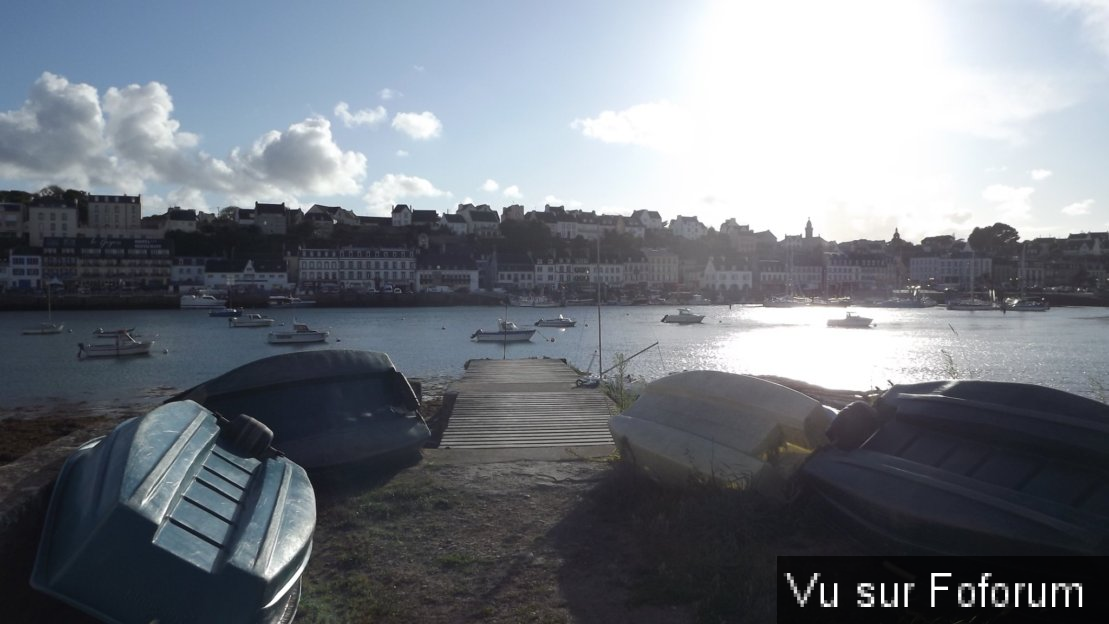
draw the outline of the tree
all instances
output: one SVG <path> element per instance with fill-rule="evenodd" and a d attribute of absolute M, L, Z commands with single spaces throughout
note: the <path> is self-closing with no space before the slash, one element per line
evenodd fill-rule
<path fill-rule="evenodd" d="M 993 225 L 981 228 L 976 227 L 968 237 L 967 241 L 971 248 L 977 254 L 990 257 L 1012 256 L 1016 254 L 1020 237 L 1016 229 L 1006 224 L 998 222 Z"/>

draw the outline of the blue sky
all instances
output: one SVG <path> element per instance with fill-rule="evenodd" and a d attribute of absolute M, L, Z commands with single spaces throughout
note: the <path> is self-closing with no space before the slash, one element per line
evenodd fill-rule
<path fill-rule="evenodd" d="M 50 184 L 108 194 L 141 193 L 146 215 L 176 206 L 214 211 L 224 206 L 283 201 L 289 206 L 340 205 L 363 215 L 385 216 L 395 202 L 448 213 L 466 201 L 541 210 L 546 203 L 607 213 L 656 210 L 666 219 L 694 215 L 713 228 L 729 218 L 779 236 L 799 233 L 810 217 L 817 234 L 831 240 L 888 239 L 896 226 L 909 241 L 940 233 L 966 237 L 974 227 L 1008 222 L 1027 238 L 1109 229 L 1109 6 L 1106 0 L 1002 0 L 709 2 L 692 0 L 295 2 L 273 1 L 220 2 L 22 2 L 6 8 L 5 57 L 0 70 L 0 187 L 33 191 Z"/>

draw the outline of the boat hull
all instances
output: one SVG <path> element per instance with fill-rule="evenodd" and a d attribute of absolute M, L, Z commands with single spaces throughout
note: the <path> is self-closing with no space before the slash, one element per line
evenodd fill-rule
<path fill-rule="evenodd" d="M 269 357 L 244 365 L 177 395 L 170 400 L 193 400 L 217 412 L 226 414 L 247 413 L 269 427 L 274 433 L 273 444 L 291 460 L 310 470 L 339 466 L 355 462 L 377 461 L 417 453 L 431 434 L 419 410 L 419 400 L 407 379 L 397 371 L 387 355 L 379 352 L 350 350 L 317 350 Z"/>
<path fill-rule="evenodd" d="M 697 324 L 702 322 L 704 317 L 700 315 L 670 315 L 668 314 L 663 317 L 661 322 L 665 323 L 680 324 Z"/>
<path fill-rule="evenodd" d="M 328 333 L 324 332 L 313 332 L 311 333 L 271 333 L 267 339 L 270 344 L 300 344 L 326 342 Z"/>
<path fill-rule="evenodd" d="M 315 496 L 304 469 L 283 458 L 253 456 L 232 445 L 215 415 L 191 401 L 163 405 L 143 417 L 127 420 L 105 437 L 86 444 L 68 458 L 55 483 L 31 579 L 32 586 L 101 619 L 114 622 L 286 622 L 292 619 L 299 597 L 301 576 L 309 560 L 315 523 Z"/>
<path fill-rule="evenodd" d="M 1109 405 L 1053 389 L 1027 384 L 974 381 L 895 385 L 876 402 L 875 425 L 859 436 L 860 442 L 827 447 L 813 454 L 801 469 L 802 482 L 813 495 L 825 503 L 855 535 L 881 549 L 916 554 L 1001 555 L 1109 555 Z"/>
<path fill-rule="evenodd" d="M 33 327 L 22 330 L 22 335 L 49 335 L 62 333 L 64 326 L 63 324 L 58 324 L 44 323 L 37 327 Z"/>
<path fill-rule="evenodd" d="M 711 481 L 730 487 L 752 486 L 775 497 L 788 497 L 788 481 L 805 451 L 827 441 L 822 433 L 831 419 L 831 412 L 814 399 L 784 386 L 754 377 L 714 371 L 688 371 L 667 376 L 646 385 L 636 402 L 622 413 L 610 418 L 610 430 L 623 458 L 658 481 L 680 487 L 698 481 Z M 771 454 L 779 459 L 774 462 L 766 460 Z"/>
<path fill-rule="evenodd" d="M 478 330 L 470 338 L 476 342 L 496 342 L 500 343 L 507 342 L 526 342 L 531 340 L 536 330 L 518 330 L 502 332 Z"/>

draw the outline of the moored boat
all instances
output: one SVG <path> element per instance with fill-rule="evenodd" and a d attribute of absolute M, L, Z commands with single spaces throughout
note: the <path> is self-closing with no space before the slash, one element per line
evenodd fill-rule
<path fill-rule="evenodd" d="M 573 327 L 576 325 L 576 321 L 561 314 L 559 314 L 557 318 L 539 319 L 535 324 L 535 326 L 540 327 L 563 328 Z"/>
<path fill-rule="evenodd" d="M 270 332 L 268 336 L 268 342 L 275 344 L 297 344 L 306 343 L 325 342 L 329 334 L 327 330 L 312 330 L 306 323 L 298 322 L 294 322 L 292 330 L 286 330 Z"/>
<path fill-rule="evenodd" d="M 181 623 L 202 622 L 291 622 L 299 602 L 301 581 L 311 551 L 316 512 L 313 488 L 303 468 L 272 452 L 265 429 L 248 418 L 222 419 L 190 400 L 162 405 L 144 416 L 124 421 L 106 436 L 87 443 L 69 456 L 55 481 L 30 582 L 32 586 L 105 621 Z"/>
<path fill-rule="evenodd" d="M 228 322 L 230 327 L 247 327 L 251 328 L 272 326 L 275 322 L 275 319 L 256 313 L 251 313 L 244 316 L 240 316 L 229 318 Z"/>
<path fill-rule="evenodd" d="M 64 328 L 64 324 L 60 323 L 46 322 L 39 323 L 39 325 L 25 328 L 21 331 L 23 335 L 43 335 L 58 334 L 62 332 Z"/>
<path fill-rule="evenodd" d="M 226 300 L 218 298 L 210 294 L 201 293 L 197 294 L 189 294 L 180 296 L 180 309 L 224 309 L 226 306 Z"/>
<path fill-rule="evenodd" d="M 1042 297 L 1017 297 L 1008 299 L 1004 303 L 1003 310 L 1023 312 L 1028 311 L 1037 312 L 1041 312 L 1049 310 L 1050 306 L 1047 300 Z"/>
<path fill-rule="evenodd" d="M 154 341 L 139 340 L 131 333 L 133 330 L 122 329 L 110 331 L 99 329 L 94 333 L 96 341 L 88 343 L 79 343 L 78 358 L 95 357 L 116 357 L 136 355 L 145 355 L 149 353 Z"/>
<path fill-rule="evenodd" d="M 267 301 L 267 306 L 278 308 L 288 308 L 311 307 L 317 303 L 313 300 L 306 300 L 293 296 L 277 295 L 279 296 L 270 296 Z"/>
<path fill-rule="evenodd" d="M 692 313 L 689 308 L 679 308 L 677 314 L 666 314 L 660 321 L 664 323 L 687 324 L 695 324 L 700 323 L 704 320 L 704 315 Z"/>
<path fill-rule="evenodd" d="M 260 359 L 223 374 L 173 397 L 170 401 L 193 400 L 221 414 L 247 413 L 273 430 L 274 445 L 291 460 L 310 470 L 355 462 L 376 461 L 417 452 L 431 434 L 420 412 L 419 400 L 405 376 L 398 372 L 388 355 L 382 352 L 328 349 L 291 353 Z"/>
<path fill-rule="evenodd" d="M 237 317 L 243 314 L 243 308 L 236 308 L 228 307 L 221 309 L 214 309 L 209 312 L 209 317 Z"/>
<path fill-rule="evenodd" d="M 827 322 L 827 327 L 868 328 L 872 326 L 873 322 L 872 318 L 861 316 L 853 312 L 846 312 L 844 318 L 830 319 Z"/>
<path fill-rule="evenodd" d="M 523 342 L 530 341 L 536 330 L 534 329 L 521 329 L 513 322 L 502 319 L 498 319 L 498 330 L 485 330 L 479 329 L 471 335 L 471 340 L 478 342 Z"/>

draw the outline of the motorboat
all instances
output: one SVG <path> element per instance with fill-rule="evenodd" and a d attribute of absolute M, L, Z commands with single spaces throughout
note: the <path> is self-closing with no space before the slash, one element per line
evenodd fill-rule
<path fill-rule="evenodd" d="M 138 340 L 128 329 L 108 330 L 99 329 L 94 332 L 95 342 L 79 343 L 78 358 L 97 357 L 117 357 L 135 355 L 147 355 L 155 341 Z"/>
<path fill-rule="evenodd" d="M 1050 305 L 1046 299 L 1042 297 L 1017 297 L 1006 300 L 1002 309 L 1006 311 L 1014 311 L 1023 312 L 1027 311 L 1040 312 L 1046 311 L 1050 309 Z"/>
<path fill-rule="evenodd" d="M 610 430 L 621 457 L 659 482 L 674 486 L 685 486 L 698 481 L 711 482 L 727 487 L 753 487 L 775 498 L 790 498 L 790 479 L 809 450 L 827 442 L 824 432 L 836 413 L 809 396 L 779 384 L 754 377 L 717 371 L 699 370 L 672 374 L 646 384 L 638 398 L 628 409 L 610 419 Z"/>
<path fill-rule="evenodd" d="M 23 335 L 46 335 L 63 333 L 64 328 L 64 324 L 60 323 L 46 322 L 41 322 L 39 325 L 25 328 L 21 331 Z"/>
<path fill-rule="evenodd" d="M 241 308 L 226 307 L 222 309 L 214 309 L 208 312 L 210 317 L 237 317 L 243 315 L 243 309 Z"/>
<path fill-rule="evenodd" d="M 270 327 L 275 323 L 275 319 L 256 313 L 252 313 L 242 316 L 228 318 L 229 327 L 248 327 L 252 328 L 261 327 Z"/>
<path fill-rule="evenodd" d="M 268 307 L 283 308 L 288 308 L 311 307 L 317 303 L 313 300 L 306 300 L 293 296 L 276 295 L 278 296 L 270 296 L 267 300 Z"/>
<path fill-rule="evenodd" d="M 313 330 L 306 323 L 300 322 L 294 322 L 292 330 L 285 330 L 270 332 L 268 336 L 268 342 L 274 344 L 297 344 L 306 343 L 325 342 L 329 334 L 327 330 Z"/>
<path fill-rule="evenodd" d="M 679 308 L 677 314 L 666 314 L 660 321 L 664 323 L 687 324 L 693 324 L 700 323 L 704 320 L 704 315 L 692 313 L 689 308 Z"/>
<path fill-rule="evenodd" d="M 273 451 L 266 428 L 245 415 L 225 419 L 189 400 L 162 405 L 141 417 L 125 420 L 106 436 L 87 442 L 68 457 L 55 480 L 30 580 L 31 586 L 104 621 L 180 623 L 201 622 L 291 622 L 299 604 L 302 576 L 310 556 L 316 519 L 315 493 L 304 469 Z"/>
<path fill-rule="evenodd" d="M 865 328 L 870 328 L 874 322 L 872 318 L 861 316 L 853 312 L 846 312 L 844 318 L 832 319 L 827 320 L 827 327 Z"/>
<path fill-rule="evenodd" d="M 210 294 L 198 293 L 200 294 L 189 294 L 180 296 L 180 309 L 222 309 L 226 308 L 226 300 L 218 298 Z"/>
<path fill-rule="evenodd" d="M 827 432 L 832 443 L 814 452 L 800 469 L 801 484 L 857 537 L 880 548 L 885 554 L 1032 555 L 1109 555 L 1109 404 L 1040 385 L 990 381 L 936 381 L 892 386 L 873 403 L 851 403 L 838 414 Z"/>
<path fill-rule="evenodd" d="M 396 368 L 387 353 L 353 350 L 312 350 L 267 357 L 241 366 L 175 396 L 170 401 L 193 400 L 216 412 L 226 415 L 244 413 L 251 415 L 273 431 L 273 445 L 299 465 L 311 470 L 356 462 L 374 462 L 416 453 L 430 437 L 430 432 L 420 412 L 419 400 L 411 384 Z"/>
<path fill-rule="evenodd" d="M 576 326 L 576 321 L 561 314 L 559 314 L 557 318 L 539 319 L 534 325 L 538 327 L 563 328 L 573 327 Z"/>
<path fill-rule="evenodd" d="M 521 329 L 513 322 L 502 319 L 498 319 L 498 329 L 493 331 L 479 329 L 471 335 L 471 340 L 477 342 L 529 342 L 536 331 L 535 329 Z"/>
<path fill-rule="evenodd" d="M 764 307 L 784 308 L 791 307 L 803 307 L 812 305 L 811 299 L 803 296 L 776 296 L 767 298 L 763 302 Z"/>

